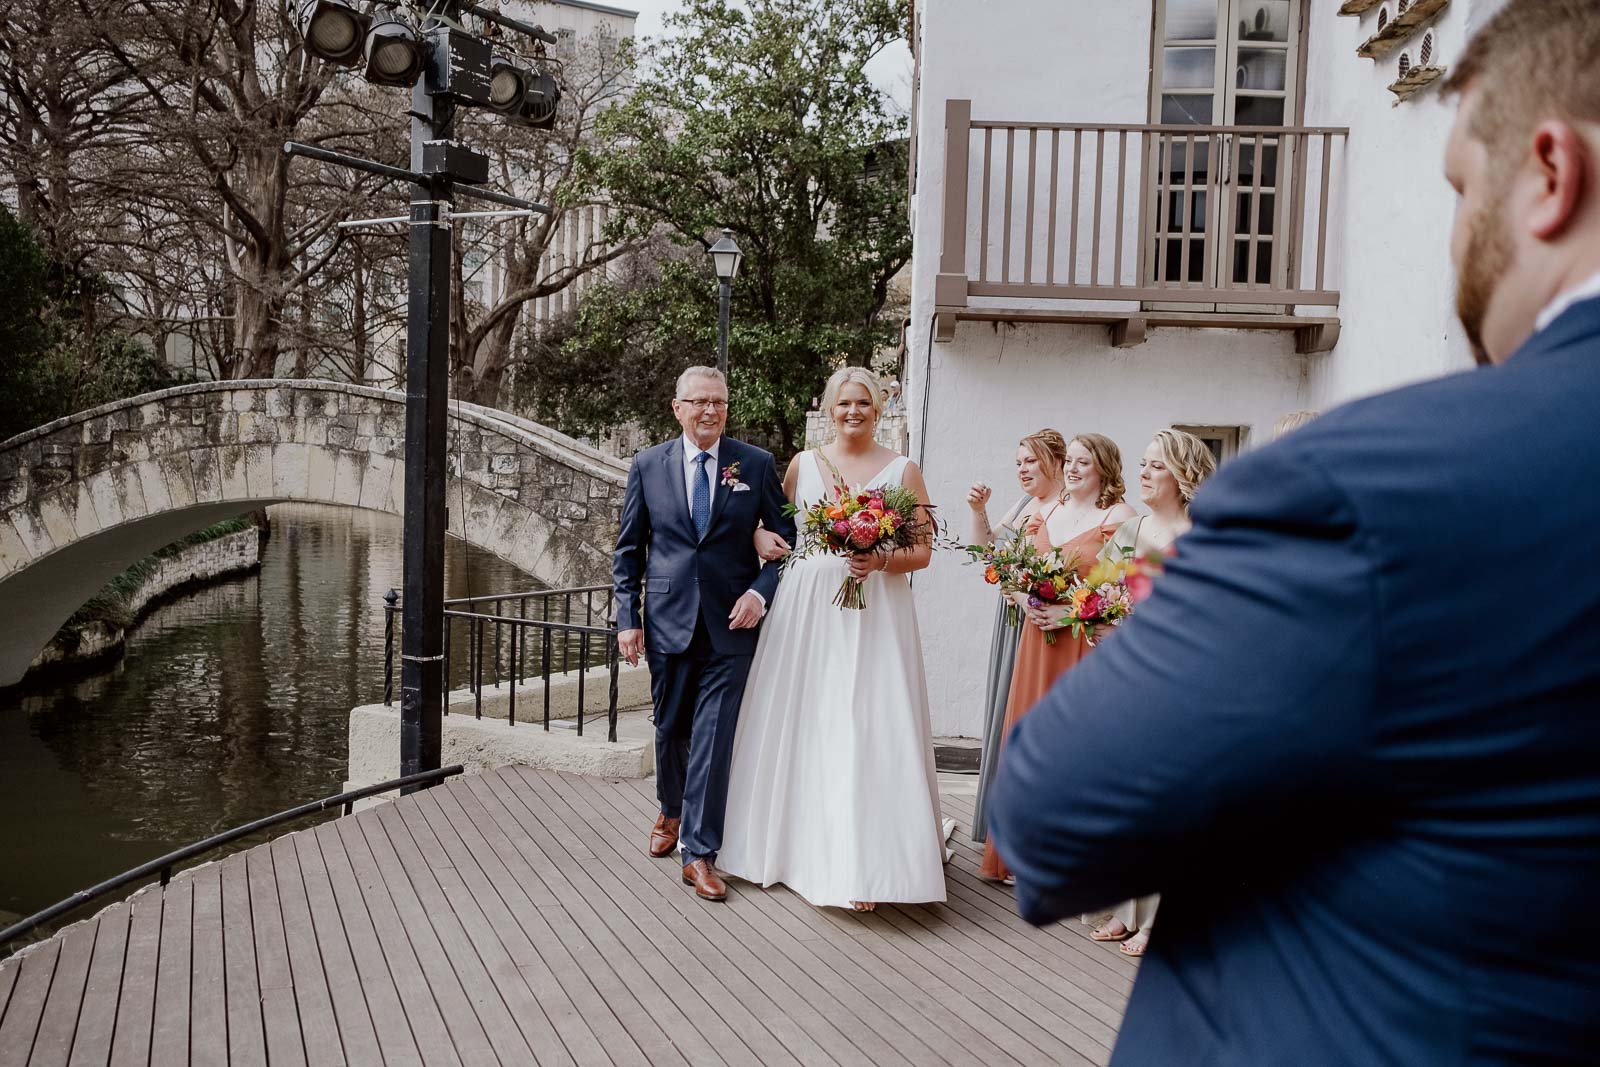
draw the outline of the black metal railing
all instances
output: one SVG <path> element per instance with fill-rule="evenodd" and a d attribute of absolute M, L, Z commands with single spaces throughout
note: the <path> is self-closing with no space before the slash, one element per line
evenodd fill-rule
<path fill-rule="evenodd" d="M 576 670 L 576 733 L 584 734 L 590 668 L 605 667 L 608 685 L 607 740 L 616 742 L 620 663 L 614 619 L 614 593 L 611 586 L 592 586 L 446 599 L 443 670 L 447 689 L 465 688 L 473 694 L 474 717 L 482 719 L 485 691 L 506 693 L 508 725 L 517 724 L 518 690 L 537 678 L 542 686 L 542 725 L 548 732 L 552 719 L 552 680 Z M 384 704 L 393 706 L 398 649 L 396 633 L 401 611 L 399 594 L 391 589 L 385 596 Z M 443 713 L 451 713 L 448 692 Z M 464 640 L 465 656 L 459 651 Z"/>
<path fill-rule="evenodd" d="M 168 884 L 177 865 L 233 841 L 279 824 L 341 807 L 345 816 L 352 813 L 354 801 L 393 790 L 432 786 L 446 778 L 463 773 L 461 764 L 420 772 L 304 804 L 225 831 L 166 854 L 73 895 L 0 931 L 0 950 L 29 932 L 100 897 L 158 874 L 161 886 Z"/>

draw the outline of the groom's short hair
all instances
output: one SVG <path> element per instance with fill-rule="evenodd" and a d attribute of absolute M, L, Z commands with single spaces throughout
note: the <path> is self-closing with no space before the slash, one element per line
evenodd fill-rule
<path fill-rule="evenodd" d="M 717 367 L 701 366 L 691 366 L 683 371 L 680 375 L 675 386 L 675 399 L 686 399 L 683 395 L 684 387 L 692 378 L 704 378 L 722 382 L 726 391 L 727 383 L 725 375 Z"/>
<path fill-rule="evenodd" d="M 1593 0 L 1510 0 L 1468 41 L 1441 87 L 1446 94 L 1464 92 L 1473 86 L 1481 89 L 1471 133 L 1489 148 L 1491 163 L 1507 173 L 1522 165 L 1532 131 L 1543 119 L 1560 119 L 1572 123 L 1600 123 L 1600 78 L 1596 78 L 1596 64 L 1600 62 L 1600 6 Z"/>

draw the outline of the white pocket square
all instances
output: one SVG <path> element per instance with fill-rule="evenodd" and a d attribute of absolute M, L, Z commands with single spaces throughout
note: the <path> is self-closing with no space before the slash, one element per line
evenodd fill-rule
<path fill-rule="evenodd" d="M 751 486 L 746 483 L 739 482 L 732 485 L 730 490 L 735 493 L 751 491 Z"/>

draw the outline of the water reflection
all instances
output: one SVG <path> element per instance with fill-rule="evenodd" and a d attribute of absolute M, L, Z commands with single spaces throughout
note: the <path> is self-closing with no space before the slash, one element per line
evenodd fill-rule
<path fill-rule="evenodd" d="M 106 670 L 0 693 L 0 920 L 33 911 L 172 848 L 296 804 L 340 791 L 345 776 L 348 710 L 381 699 L 384 621 L 382 594 L 401 583 L 400 520 L 383 514 L 309 505 L 283 505 L 272 509 L 273 531 L 258 574 L 203 589 L 154 611 L 135 632 L 122 659 Z M 519 570 L 483 552 L 451 540 L 446 553 L 446 595 L 465 596 L 535 587 Z"/>

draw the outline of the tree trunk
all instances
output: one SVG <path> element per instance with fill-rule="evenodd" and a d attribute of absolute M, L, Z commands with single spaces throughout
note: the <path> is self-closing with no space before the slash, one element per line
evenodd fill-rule
<path fill-rule="evenodd" d="M 277 319 L 281 309 L 281 300 L 276 301 L 260 288 L 257 279 L 238 278 L 235 283 L 233 351 L 228 360 L 232 367 L 226 378 L 274 378 L 279 351 L 280 338 Z"/>

